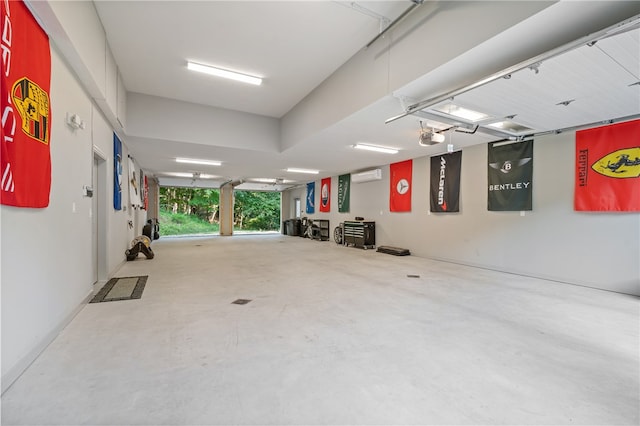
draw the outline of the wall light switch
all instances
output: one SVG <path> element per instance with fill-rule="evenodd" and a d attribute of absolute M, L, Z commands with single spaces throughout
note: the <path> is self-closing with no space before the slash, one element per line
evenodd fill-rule
<path fill-rule="evenodd" d="M 77 209 L 76 211 L 76 204 L 74 201 L 72 204 L 72 213 L 76 213 Z"/>

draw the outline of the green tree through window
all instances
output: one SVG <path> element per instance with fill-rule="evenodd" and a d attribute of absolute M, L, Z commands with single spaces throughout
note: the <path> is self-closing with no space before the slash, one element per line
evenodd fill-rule
<path fill-rule="evenodd" d="M 219 193 L 218 189 L 170 187 L 161 187 L 160 192 L 160 219 L 161 235 L 183 235 L 219 232 Z M 234 219 L 234 230 L 264 231 L 278 231 L 280 227 L 280 210 L 281 194 L 277 192 L 267 192 L 235 191 Z"/>

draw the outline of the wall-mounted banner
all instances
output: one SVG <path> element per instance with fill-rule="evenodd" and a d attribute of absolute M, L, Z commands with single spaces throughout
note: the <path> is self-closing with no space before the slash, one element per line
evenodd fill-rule
<path fill-rule="evenodd" d="M 315 212 L 315 206 L 314 202 L 315 198 L 315 182 L 314 182 L 307 183 L 306 208 L 306 213 L 309 214 L 314 214 Z"/>
<path fill-rule="evenodd" d="M 444 154 L 431 157 L 430 168 L 430 212 L 459 212 L 459 200 L 462 150 L 448 154 Z"/>
<path fill-rule="evenodd" d="M 640 211 L 640 119 L 576 132 L 576 168 L 574 198 L 574 207 L 576 211 Z"/>
<path fill-rule="evenodd" d="M 2 26 L 0 41 L 2 53 L 2 68 L 0 98 L 0 115 L 2 119 L 2 137 L 0 141 L 0 204 L 18 207 L 43 208 L 49 205 L 51 182 L 50 133 L 52 115 L 50 102 L 51 58 L 48 36 L 38 24 L 22 1 L 1 1 L 0 6 Z"/>
<path fill-rule="evenodd" d="M 114 149 L 114 210 L 122 210 L 122 174 L 123 170 L 122 157 L 122 144 L 115 132 L 113 135 Z"/>
<path fill-rule="evenodd" d="M 533 164 L 533 140 L 519 142 L 496 142 L 488 144 L 488 211 L 521 211 L 532 210 L 532 186 Z"/>
<path fill-rule="evenodd" d="M 144 198 L 146 195 L 144 192 L 144 181 L 145 175 L 144 177 L 144 173 L 141 168 L 138 173 L 138 188 L 140 188 L 140 208 L 146 211 L 146 207 L 144 205 Z"/>
<path fill-rule="evenodd" d="M 143 174 L 141 170 L 140 172 L 140 176 L 142 179 L 142 196 L 143 194 L 142 208 L 146 210 L 149 210 L 149 183 L 147 179 L 147 175 Z"/>
<path fill-rule="evenodd" d="M 321 179 L 321 193 L 320 202 L 321 200 L 320 209 L 321 212 L 330 212 L 331 177 Z"/>
<path fill-rule="evenodd" d="M 344 175 L 340 175 L 338 179 L 338 212 L 343 213 L 349 212 L 350 206 L 350 186 L 351 174 L 346 174 Z"/>
<path fill-rule="evenodd" d="M 139 209 L 141 206 L 140 188 L 138 178 L 137 180 L 135 166 L 133 159 L 129 156 L 128 161 L 129 190 L 129 198 L 130 204 L 133 209 Z"/>
<path fill-rule="evenodd" d="M 406 161 L 390 164 L 390 212 L 411 212 L 412 178 L 412 160 L 406 160 Z"/>

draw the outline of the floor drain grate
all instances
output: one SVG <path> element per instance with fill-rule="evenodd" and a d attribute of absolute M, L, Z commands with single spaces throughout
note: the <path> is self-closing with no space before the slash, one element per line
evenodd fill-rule
<path fill-rule="evenodd" d="M 252 300 L 248 299 L 238 299 L 234 301 L 233 300 L 232 304 L 244 305 L 250 302 Z"/>
<path fill-rule="evenodd" d="M 420 275 L 412 274 L 407 274 L 407 277 L 410 278 L 420 278 Z"/>

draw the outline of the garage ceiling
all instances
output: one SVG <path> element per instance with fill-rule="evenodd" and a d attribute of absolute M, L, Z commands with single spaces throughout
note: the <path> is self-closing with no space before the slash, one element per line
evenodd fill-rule
<path fill-rule="evenodd" d="M 241 189 L 278 190 L 309 181 L 316 177 L 285 174 L 283 168 L 297 165 L 320 170 L 320 177 L 351 172 L 406 159 L 445 152 L 445 144 L 428 147 L 418 146 L 420 122 L 437 130 L 452 128 L 444 135 L 458 149 L 465 146 L 635 116 L 640 112 L 640 35 L 634 15 L 629 15 L 626 27 L 615 26 L 615 33 L 599 34 L 597 43 L 582 43 L 564 53 L 529 64 L 521 70 L 509 68 L 519 64 L 510 63 L 504 68 L 513 72 L 467 91 L 464 85 L 453 88 L 438 84 L 461 70 L 478 67 L 477 57 L 490 64 L 492 52 L 511 41 L 509 48 L 517 52 L 518 43 L 498 37 L 483 44 L 327 128 L 309 135 L 303 142 L 280 152 L 260 152 L 240 146 L 234 147 L 188 143 L 182 141 L 136 137 L 126 138 L 126 142 L 140 166 L 161 179 L 161 184 L 217 187 L 227 180 L 242 179 Z M 108 41 L 128 91 L 280 119 L 395 20 L 422 7 L 411 1 L 110 1 L 94 1 L 95 6 L 106 33 Z M 213 79 L 184 71 L 187 59 L 261 76 L 266 80 L 260 88 Z M 197 173 L 203 170 L 169 161 L 177 156 L 221 159 L 225 166 L 218 179 L 171 178 L 172 173 Z M 442 114 L 438 109 L 448 103 L 487 114 L 487 118 L 476 122 Z M 351 146 L 360 140 L 399 148 L 401 153 L 392 157 L 353 150 Z M 566 15 L 566 4 L 555 4 L 546 10 L 549 21 L 561 18 L 570 26 L 572 17 Z M 527 130 L 511 132 L 488 126 L 506 117 Z M 440 99 L 388 124 L 384 121 L 403 113 L 414 104 L 428 99 Z M 255 179 L 280 179 L 278 184 L 257 183 Z M 537 37 L 531 31 L 522 29 L 521 37 Z M 592 29 L 585 29 L 583 37 L 593 33 Z M 477 132 L 469 133 L 478 124 Z"/>

